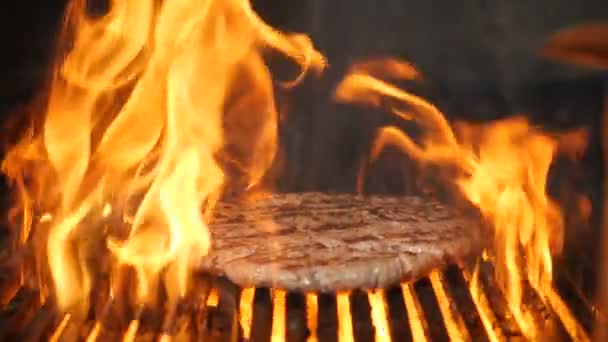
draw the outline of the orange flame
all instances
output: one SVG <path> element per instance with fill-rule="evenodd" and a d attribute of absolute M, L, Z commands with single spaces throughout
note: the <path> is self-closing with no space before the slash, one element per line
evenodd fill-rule
<path fill-rule="evenodd" d="M 412 334 L 413 340 L 425 342 L 430 340 L 427 335 L 426 330 L 426 322 L 423 315 L 422 311 L 421 306 L 415 293 L 412 287 L 412 283 L 408 284 L 401 284 L 401 287 L 406 309 Z"/>
<path fill-rule="evenodd" d="M 354 342 L 352 319 L 350 303 L 350 293 L 346 292 L 341 292 L 336 295 L 337 310 L 338 318 L 338 342 Z"/>
<path fill-rule="evenodd" d="M 68 7 L 65 36 L 73 32 L 73 45 L 55 71 L 43 124 L 9 153 L 2 168 L 18 185 L 22 202 L 19 206 L 27 216 L 32 216 L 32 208 L 42 209 L 51 219 L 35 231 L 48 231 L 46 251 L 36 257 L 47 261 L 59 308 L 67 310 L 86 305 L 93 281 L 91 260 L 101 258 L 82 241 L 102 237 L 117 264 L 134 268 L 137 274 L 136 303 L 154 304 L 156 287 L 165 286 L 171 303 L 184 294 L 188 286 L 189 271 L 212 247 L 207 224 L 210 211 L 230 180 L 224 170 L 224 161 L 236 162 L 243 170 L 242 189 L 249 189 L 260 181 L 273 160 L 277 143 L 277 122 L 270 75 L 261 54 L 265 47 L 275 49 L 294 61 L 305 71 L 322 69 L 325 63 L 308 38 L 297 34 L 283 34 L 266 25 L 254 12 L 247 0 L 212 0 L 200 2 L 188 0 L 157 1 L 151 0 L 111 1 L 108 13 L 100 17 L 87 16 L 84 0 L 74 0 Z M 95 222 L 112 215 L 108 207 L 121 213 L 124 222 L 113 222 L 107 232 L 92 232 Z M 22 238 L 27 241 L 31 229 L 29 223 L 23 221 Z"/>
<path fill-rule="evenodd" d="M 309 335 L 306 342 L 318 342 L 317 332 L 318 308 L 318 298 L 317 294 L 313 293 L 306 293 L 306 313 L 307 327 L 309 331 Z"/>
<path fill-rule="evenodd" d="M 368 291 L 368 297 L 371 309 L 371 313 L 372 323 L 375 329 L 375 341 L 380 342 L 391 342 L 391 337 L 387 317 L 387 311 L 384 291 L 380 289 Z"/>
<path fill-rule="evenodd" d="M 522 281 L 527 280 L 537 290 L 546 292 L 552 285 L 552 253 L 560 253 L 563 236 L 563 224 L 560 209 L 545 193 L 547 175 L 553 158 L 560 148 L 570 156 L 578 156 L 585 147 L 586 132 L 582 131 L 551 135 L 531 126 L 524 118 L 518 117 L 484 125 L 458 124 L 460 140 L 440 110 L 425 100 L 402 90 L 370 74 L 368 70 L 354 69 L 337 88 L 335 95 L 338 101 L 378 106 L 384 96 L 396 100 L 391 110 L 400 117 L 417 121 L 426 130 L 421 142 L 416 142 L 397 127 L 386 127 L 381 129 L 372 149 L 372 159 L 376 159 L 386 145 L 394 145 L 421 162 L 446 166 L 455 166 L 461 173 L 448 179 L 477 207 L 494 228 L 494 248 L 498 277 L 505 291 L 511 309 L 526 336 L 533 337 L 535 333 L 531 318 L 522 307 Z M 404 63 L 402 68 L 412 67 Z M 392 61 L 392 70 L 397 62 Z M 418 75 L 413 70 L 409 75 Z"/>
<path fill-rule="evenodd" d="M 281 342 L 285 341 L 286 328 L 285 324 L 286 314 L 286 292 L 283 290 L 273 289 L 273 310 L 272 321 L 271 342 Z"/>
<path fill-rule="evenodd" d="M 472 299 L 478 309 L 481 321 L 491 342 L 496 342 L 503 340 L 501 335 L 494 328 L 495 324 L 492 324 L 497 320 L 490 306 L 489 301 L 484 291 L 480 285 L 478 276 L 479 274 L 479 267 L 477 264 L 473 274 L 465 270 L 464 274 L 469 284 L 469 290 Z"/>
<path fill-rule="evenodd" d="M 246 340 L 249 340 L 251 332 L 252 319 L 253 315 L 253 303 L 255 292 L 255 288 L 249 287 L 242 290 L 239 305 L 239 320 L 243 334 L 243 338 Z"/>

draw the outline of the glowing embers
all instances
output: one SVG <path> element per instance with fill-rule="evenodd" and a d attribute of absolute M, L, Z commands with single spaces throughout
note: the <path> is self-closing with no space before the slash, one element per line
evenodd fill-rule
<path fill-rule="evenodd" d="M 427 333 L 428 329 L 422 311 L 421 307 L 416 294 L 412 290 L 411 284 L 402 284 L 403 297 L 407 312 L 412 336 L 415 341 L 428 341 Z"/>
<path fill-rule="evenodd" d="M 349 296 L 349 293 L 338 293 L 337 296 L 337 303 L 338 325 L 338 342 L 352 342 L 354 341 L 352 321 L 351 308 Z"/>
<path fill-rule="evenodd" d="M 497 342 L 504 339 L 504 337 L 498 328 L 496 322 L 497 320 L 491 308 L 484 289 L 480 286 L 478 278 L 478 273 L 477 269 L 472 276 L 470 272 L 465 271 L 465 277 L 469 285 L 469 289 L 471 294 L 471 298 L 474 302 L 478 310 L 480 318 L 488 335 L 489 342 Z"/>
<path fill-rule="evenodd" d="M 437 271 L 433 271 L 429 276 L 435 295 L 437 299 L 439 308 L 444 319 L 444 322 L 449 336 L 452 341 L 470 341 L 471 339 L 465 326 L 462 318 L 459 312 L 454 310 L 454 308 L 446 292 L 444 279 L 441 273 Z"/>
<path fill-rule="evenodd" d="M 318 322 L 317 324 L 318 316 L 318 297 L 315 293 L 306 294 L 306 316 L 307 326 L 309 333 L 307 340 L 307 342 L 318 342 L 317 332 Z"/>
<path fill-rule="evenodd" d="M 124 335 L 123 342 L 133 342 L 135 339 L 138 328 L 140 323 L 138 319 L 135 319 L 129 324 L 126 332 Z"/>
<path fill-rule="evenodd" d="M 70 314 L 66 314 L 58 326 L 49 339 L 49 342 L 58 342 L 64 331 L 71 317 Z"/>
<path fill-rule="evenodd" d="M 255 288 L 245 288 L 241 293 L 239 307 L 239 320 L 242 332 L 243 338 L 247 340 L 251 337 L 251 329 L 253 310 L 253 301 L 255 293 Z"/>
<path fill-rule="evenodd" d="M 4 327 L 31 327 L 12 335 L 0 330 L 2 340 L 39 340 L 43 336 L 60 340 L 69 340 L 73 336 L 84 336 L 88 342 L 111 340 L 136 341 L 150 338 L 164 342 L 190 340 L 253 340 L 280 341 L 305 340 L 312 342 L 319 340 L 430 341 L 454 340 L 467 341 L 504 341 L 509 337 L 523 337 L 522 330 L 513 318 L 505 299 L 496 284 L 490 264 L 483 263 L 478 271 L 461 271 L 457 266 L 434 272 L 427 277 L 414 282 L 386 289 L 334 294 L 289 293 L 279 290 L 246 288 L 241 290 L 226 281 L 214 282 L 201 281 L 194 295 L 179 303 L 176 312 L 151 310 L 121 312 L 119 303 L 110 301 L 98 307 L 93 318 L 78 321 L 78 316 L 58 315 L 48 307 L 38 308 L 37 293 L 30 293 L 24 298 L 21 290 L 14 306 L 19 309 L 14 316 L 1 314 L 0 325 Z M 555 308 L 548 299 L 549 307 L 537 296 L 526 296 L 526 305 L 541 333 L 538 338 L 568 338 L 575 341 L 587 341 L 586 330 L 572 330 L 569 326 L 574 323 L 581 326 L 578 321 L 561 321 L 564 316 L 558 313 L 563 307 Z M 525 292 L 534 291 L 530 286 L 524 286 Z"/>
<path fill-rule="evenodd" d="M 273 306 L 272 323 L 271 342 L 285 342 L 285 335 L 286 305 L 286 294 L 284 290 L 273 290 Z"/>
<path fill-rule="evenodd" d="M 387 316 L 387 306 L 386 304 L 384 290 L 379 289 L 377 290 L 369 291 L 368 296 L 371 307 L 371 312 L 372 322 L 375 328 L 375 340 L 378 342 L 390 342 L 391 340 Z"/>
<path fill-rule="evenodd" d="M 87 336 L 85 341 L 88 342 L 95 342 L 97 339 L 100 333 L 101 329 L 102 328 L 101 323 L 97 322 L 96 321 L 93 327 L 88 336 Z"/>

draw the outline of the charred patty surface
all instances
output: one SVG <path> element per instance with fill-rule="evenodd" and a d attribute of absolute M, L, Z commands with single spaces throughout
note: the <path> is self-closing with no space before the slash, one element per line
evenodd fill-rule
<path fill-rule="evenodd" d="M 215 217 L 211 224 L 213 243 L 212 251 L 203 261 L 203 268 L 226 276 L 240 286 L 258 286 L 284 288 L 294 291 L 332 291 L 384 287 L 403 281 L 414 280 L 448 263 L 457 262 L 480 250 L 480 220 L 427 198 L 412 197 L 364 196 L 341 194 L 301 193 L 297 194 L 275 194 L 248 204 L 222 203 L 216 208 Z"/>

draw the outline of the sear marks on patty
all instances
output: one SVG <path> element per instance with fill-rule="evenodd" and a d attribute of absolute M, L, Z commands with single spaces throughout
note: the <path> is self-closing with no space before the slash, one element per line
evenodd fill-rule
<path fill-rule="evenodd" d="M 240 286 L 274 287 L 298 291 L 317 291 L 324 292 L 385 287 L 403 281 L 414 280 L 448 263 L 456 263 L 481 250 L 481 225 L 479 219 L 430 199 L 419 197 L 364 196 L 341 194 L 302 193 L 298 194 L 275 194 L 248 204 L 223 202 L 217 207 L 210 227 L 213 239 L 212 251 L 202 262 L 202 268 L 226 276 Z"/>

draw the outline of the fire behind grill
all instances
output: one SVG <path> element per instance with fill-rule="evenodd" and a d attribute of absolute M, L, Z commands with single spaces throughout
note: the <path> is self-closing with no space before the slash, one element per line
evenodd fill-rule
<path fill-rule="evenodd" d="M 93 307 L 88 317 L 82 319 L 56 313 L 50 300 L 42 301 L 39 292 L 23 286 L 3 286 L 5 302 L 9 292 L 15 293 L 0 313 L 0 341 L 7 341 L 176 341 L 432 341 L 483 341 L 526 340 L 510 313 L 505 300 L 494 281 L 491 263 L 485 262 L 480 266 L 478 292 L 473 292 L 469 287 L 471 272 L 456 266 L 450 266 L 412 283 L 369 292 L 357 291 L 335 294 L 304 294 L 264 288 L 241 289 L 224 279 L 201 275 L 191 295 L 172 312 L 144 309 L 134 313 L 121 309 L 118 299 L 101 301 Z M 593 310 L 571 286 L 564 286 L 561 294 L 568 302 L 567 306 L 556 303 L 546 304 L 532 288 L 527 288 L 525 295 L 527 307 L 541 336 L 537 340 L 587 340 L 595 319 Z M 563 322 L 559 311 L 572 310 L 577 322 Z"/>

